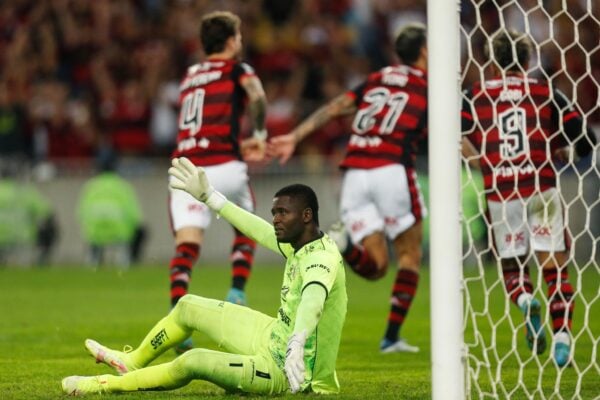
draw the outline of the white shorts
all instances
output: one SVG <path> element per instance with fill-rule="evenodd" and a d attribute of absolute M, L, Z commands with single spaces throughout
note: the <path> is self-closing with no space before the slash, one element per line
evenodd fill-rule
<path fill-rule="evenodd" d="M 375 232 L 382 231 L 392 240 L 426 216 L 426 207 L 417 180 L 416 172 L 399 164 L 394 164 L 378 168 L 370 169 L 348 169 L 344 176 L 341 197 L 341 218 L 352 239 L 353 243 L 359 243 L 367 236 Z"/>
<path fill-rule="evenodd" d="M 489 212 L 492 225 L 495 246 L 501 258 L 513 258 L 529 254 L 530 246 L 533 251 L 556 252 L 565 251 L 567 247 L 563 207 L 558 190 L 554 187 L 540 194 L 536 194 L 524 199 L 518 199 L 502 202 L 488 201 Z"/>
<path fill-rule="evenodd" d="M 249 186 L 249 180 L 247 172 L 247 165 L 240 161 L 231 161 L 222 164 L 204 167 L 209 181 L 215 189 L 227 197 L 227 199 L 248 211 L 254 212 L 255 203 L 253 195 Z M 172 228 L 175 232 L 184 227 L 196 227 L 202 229 L 206 229 L 210 225 L 211 219 L 211 211 L 205 204 L 195 199 L 186 192 L 179 190 L 174 190 L 169 188 L 169 208 Z"/>

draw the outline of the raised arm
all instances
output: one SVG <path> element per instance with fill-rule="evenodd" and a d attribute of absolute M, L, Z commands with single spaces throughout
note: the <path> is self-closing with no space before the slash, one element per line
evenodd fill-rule
<path fill-rule="evenodd" d="M 224 195 L 214 189 L 208 180 L 203 168 L 194 166 L 191 161 L 184 157 L 173 159 L 172 166 L 168 172 L 173 178 L 170 184 L 171 188 L 185 191 L 198 200 L 203 202 L 210 208 L 221 215 L 230 223 L 247 236 L 267 248 L 275 252 L 280 253 L 273 226 L 263 219 L 243 209 L 228 201 Z"/>
<path fill-rule="evenodd" d="M 289 133 L 285 135 L 275 137 L 270 140 L 269 147 L 269 155 L 280 159 L 281 164 L 286 163 L 293 153 L 297 144 L 322 126 L 334 118 L 352 113 L 356 111 L 356 106 L 353 97 L 345 93 L 338 96 L 314 112 Z"/>

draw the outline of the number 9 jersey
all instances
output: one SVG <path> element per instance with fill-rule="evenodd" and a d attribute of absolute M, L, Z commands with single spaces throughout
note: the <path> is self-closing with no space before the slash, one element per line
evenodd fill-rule
<path fill-rule="evenodd" d="M 187 72 L 180 84 L 179 111 L 179 132 L 177 138 L 177 146 L 171 157 L 186 157 L 198 166 L 210 166 L 236 160 L 241 160 L 238 143 L 240 130 L 240 123 L 247 99 L 245 91 L 239 81 L 247 76 L 255 76 L 255 72 L 249 65 L 233 60 L 224 60 L 212 59 L 194 65 L 188 68 Z"/>
<path fill-rule="evenodd" d="M 535 193 L 540 193 L 556 186 L 556 174 L 552 159 L 556 150 L 584 138 L 581 115 L 569 103 L 565 96 L 558 90 L 552 91 L 546 82 L 518 75 L 508 75 L 504 80 L 500 77 L 475 83 L 472 88 L 464 93 L 462 113 L 462 131 L 479 152 L 481 167 L 487 199 L 493 201 L 509 200 L 519 197 L 526 198 Z M 576 151 L 581 155 L 589 151 L 584 149 L 586 141 L 576 144 Z"/>

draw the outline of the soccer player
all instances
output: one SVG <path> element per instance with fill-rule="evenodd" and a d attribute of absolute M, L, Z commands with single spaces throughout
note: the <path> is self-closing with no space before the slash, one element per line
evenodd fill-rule
<path fill-rule="evenodd" d="M 71 376 L 62 380 L 63 392 L 72 395 L 95 393 L 176 389 L 195 379 L 210 381 L 229 391 L 265 394 L 279 394 L 289 389 L 293 392 L 338 393 L 339 389 L 335 366 L 347 305 L 343 260 L 334 241 L 319 230 L 318 200 L 312 189 L 305 185 L 297 184 L 284 187 L 275 194 L 272 207 L 273 225 L 230 202 L 209 183 L 205 170 L 185 158 L 173 159 L 171 188 L 184 190 L 216 212 L 249 237 L 286 258 L 281 295 L 281 305 L 275 318 L 236 304 L 190 295 L 184 296 L 167 316 L 156 324 L 136 349 L 128 353 L 111 350 L 88 338 L 85 343 L 87 349 L 97 360 L 110 366 L 123 376 L 105 375 L 90 377 Z M 205 334 L 228 352 L 221 352 L 203 349 L 192 349 L 168 363 L 147 367 L 149 363 L 165 351 L 188 337 L 195 330 Z"/>
<path fill-rule="evenodd" d="M 245 210 L 254 211 L 254 200 L 248 181 L 247 166 L 241 159 L 258 161 L 263 158 L 267 133 L 265 129 L 266 97 L 260 80 L 248 64 L 238 61 L 242 48 L 239 17 L 229 12 L 218 11 L 203 16 L 200 25 L 200 39 L 207 59 L 190 67 L 180 84 L 180 97 L 179 132 L 177 138 L 177 146 L 173 153 L 173 158 L 185 156 L 197 166 L 202 166 L 220 191 Z M 170 216 L 175 238 L 175 253 L 170 264 L 170 294 L 172 307 L 187 293 L 193 266 L 199 257 L 205 231 L 211 222 L 210 210 L 203 204 L 182 191 L 170 191 Z M 232 271 L 232 286 L 226 298 L 230 302 L 245 305 L 246 299 L 244 291 L 254 257 L 255 243 L 239 231 L 234 229 L 235 235 L 231 249 Z M 240 121 L 247 103 L 254 130 L 253 136 L 239 143 Z M 189 339 L 178 350 L 184 351 L 192 346 Z"/>
<path fill-rule="evenodd" d="M 564 209 L 557 187 L 555 160 L 568 161 L 570 149 L 574 149 L 579 156 L 585 156 L 592 151 L 596 139 L 590 129 L 584 134 L 582 117 L 561 92 L 551 87 L 547 82 L 529 77 L 526 73 L 531 52 L 530 40 L 521 32 L 499 30 L 493 37 L 490 48 L 486 50 L 492 62 L 493 77 L 483 82 L 477 82 L 466 92 L 462 110 L 463 154 L 479 162 L 484 178 L 484 184 L 495 248 L 501 261 L 505 287 L 510 298 L 523 312 L 526 322 L 526 337 L 529 348 L 540 354 L 545 350 L 546 340 L 541 318 L 541 304 L 534 296 L 527 263 L 533 250 L 548 288 L 548 300 L 554 335 L 552 353 L 558 366 L 567 366 L 571 357 L 571 328 L 574 305 L 573 288 L 568 278 L 567 264 L 569 246 L 564 217 Z"/>
<path fill-rule="evenodd" d="M 283 163 L 291 156 L 297 143 L 332 119 L 344 115 L 355 113 L 346 156 L 340 165 L 345 171 L 341 195 L 341 218 L 343 225 L 334 226 L 330 234 L 336 241 L 344 258 L 353 270 L 367 279 L 377 279 L 385 275 L 389 263 L 386 236 L 391 240 L 397 257 L 398 270 L 392 290 L 390 311 L 385 334 L 380 346 L 381 352 L 418 352 L 418 348 L 408 343 L 398 335 L 416 292 L 422 253 L 422 220 L 426 212 L 414 167 L 417 144 L 426 135 L 427 97 L 427 65 L 426 28 L 421 24 L 410 24 L 402 28 L 395 41 L 395 50 L 402 64 L 389 66 L 369 75 L 364 83 L 352 90 L 338 96 L 317 110 L 288 134 L 271 139 L 269 152 Z"/>

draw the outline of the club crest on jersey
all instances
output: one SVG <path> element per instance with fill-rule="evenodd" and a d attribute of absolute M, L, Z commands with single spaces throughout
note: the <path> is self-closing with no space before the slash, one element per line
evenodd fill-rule
<path fill-rule="evenodd" d="M 291 264 L 289 268 L 286 274 L 287 274 L 287 276 L 288 280 L 292 281 L 295 277 L 297 268 L 297 265 L 295 264 Z"/>

